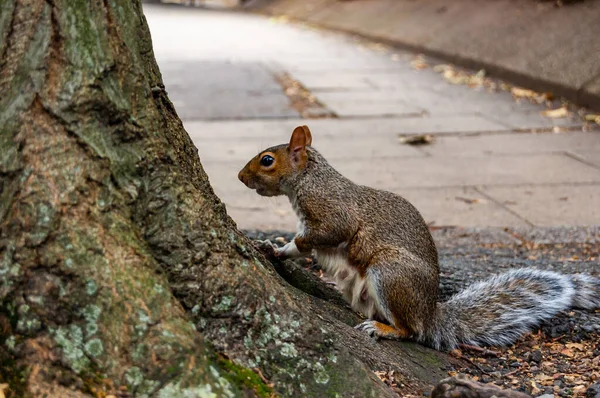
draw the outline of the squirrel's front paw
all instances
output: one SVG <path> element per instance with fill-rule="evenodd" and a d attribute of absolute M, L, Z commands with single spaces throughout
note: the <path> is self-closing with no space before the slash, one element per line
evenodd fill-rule
<path fill-rule="evenodd" d="M 280 248 L 276 248 L 275 251 L 275 256 L 280 257 L 297 257 L 301 254 L 297 248 L 295 243 L 293 239 L 292 241 Z"/>
<path fill-rule="evenodd" d="M 279 248 L 269 240 L 256 240 L 255 243 L 255 247 L 260 251 L 268 258 L 277 257 L 277 252 Z"/>

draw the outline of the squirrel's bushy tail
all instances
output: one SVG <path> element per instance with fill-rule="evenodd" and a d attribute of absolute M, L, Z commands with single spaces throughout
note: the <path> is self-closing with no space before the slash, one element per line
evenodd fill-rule
<path fill-rule="evenodd" d="M 551 318 L 559 312 L 570 308 L 593 309 L 600 308 L 600 280 L 586 275 L 564 275 L 552 272 L 529 269 L 517 269 L 474 284 L 443 303 L 438 303 L 435 318 L 418 339 L 424 343 L 438 349 L 454 349 L 458 344 L 478 345 L 505 345 L 513 343 L 522 335 L 537 326 L 543 321 Z"/>

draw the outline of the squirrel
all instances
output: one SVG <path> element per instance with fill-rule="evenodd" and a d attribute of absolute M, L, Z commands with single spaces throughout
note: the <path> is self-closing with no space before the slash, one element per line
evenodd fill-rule
<path fill-rule="evenodd" d="M 459 346 L 499 346 L 511 344 L 524 334 L 561 311 L 573 308 L 592 310 L 600 307 L 600 280 L 587 275 L 568 275 L 533 269 L 515 269 L 474 284 L 444 302 L 438 302 L 439 265 L 437 249 L 424 219 L 414 206 L 397 194 L 356 184 L 339 174 L 312 145 L 312 134 L 307 126 L 299 126 L 293 132 L 289 143 L 270 147 L 251 159 L 238 174 L 239 180 L 262 196 L 287 195 L 298 218 L 297 231 L 293 240 L 280 248 L 272 246 L 277 257 L 295 257 L 315 251 L 317 260 L 354 310 L 363 313 L 368 319 L 355 327 L 375 337 L 410 339 L 439 350 L 451 350 Z"/>

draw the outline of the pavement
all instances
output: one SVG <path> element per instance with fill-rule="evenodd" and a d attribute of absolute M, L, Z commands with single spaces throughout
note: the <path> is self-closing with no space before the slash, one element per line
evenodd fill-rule
<path fill-rule="evenodd" d="M 425 1 L 403 0 L 254 0 L 245 4 L 253 11 L 286 16 L 328 28 L 357 34 L 415 51 L 423 52 L 468 67 L 479 69 L 483 68 L 493 75 L 533 89 L 551 91 L 579 104 L 600 109 L 600 23 L 600 3 L 590 0 L 570 2 L 564 6 L 557 6 L 562 0 L 547 1 L 531 0 L 520 1 L 508 0 L 480 1 L 476 0 L 431 0 Z"/>
<path fill-rule="evenodd" d="M 262 198 L 237 180 L 237 172 L 261 149 L 287 141 L 295 125 L 307 124 L 313 133 L 313 144 L 339 171 L 356 182 L 395 192 L 409 199 L 433 226 L 496 227 L 520 228 L 600 225 L 600 131 L 574 114 L 565 118 L 550 118 L 540 115 L 547 107 L 524 99 L 516 101 L 509 91 L 488 92 L 488 86 L 471 87 L 450 82 L 432 68 L 416 69 L 415 65 L 437 65 L 435 59 L 415 59 L 415 55 L 345 35 L 291 23 L 286 19 L 167 5 L 144 4 L 144 9 L 151 31 L 155 53 L 169 95 L 195 145 L 215 191 L 240 229 L 295 230 L 295 217 L 286 198 Z M 298 93 L 298 85 L 312 100 L 309 113 L 291 106 L 289 97 Z M 414 135 L 429 135 L 425 145 L 407 145 L 403 138 Z M 298 84 L 281 88 L 282 76 Z M 305 117 L 319 113 L 336 117 L 315 119 Z"/>

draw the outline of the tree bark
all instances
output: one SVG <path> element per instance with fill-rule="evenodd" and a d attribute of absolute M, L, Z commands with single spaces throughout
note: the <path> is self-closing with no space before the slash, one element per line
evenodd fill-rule
<path fill-rule="evenodd" d="M 449 361 L 447 356 L 410 343 L 375 342 L 351 328 L 359 318 L 336 300 L 308 295 L 287 283 L 240 232 L 211 188 L 195 148 L 166 95 L 139 0 L 3 0 L 0 23 L 0 276 L 0 383 L 8 383 L 7 396 L 191 396 L 271 395 L 271 391 L 290 396 L 389 396 L 392 392 L 371 372 L 393 370 L 408 393 L 430 388 Z M 284 276 L 302 273 L 287 262 L 278 266 Z"/>

